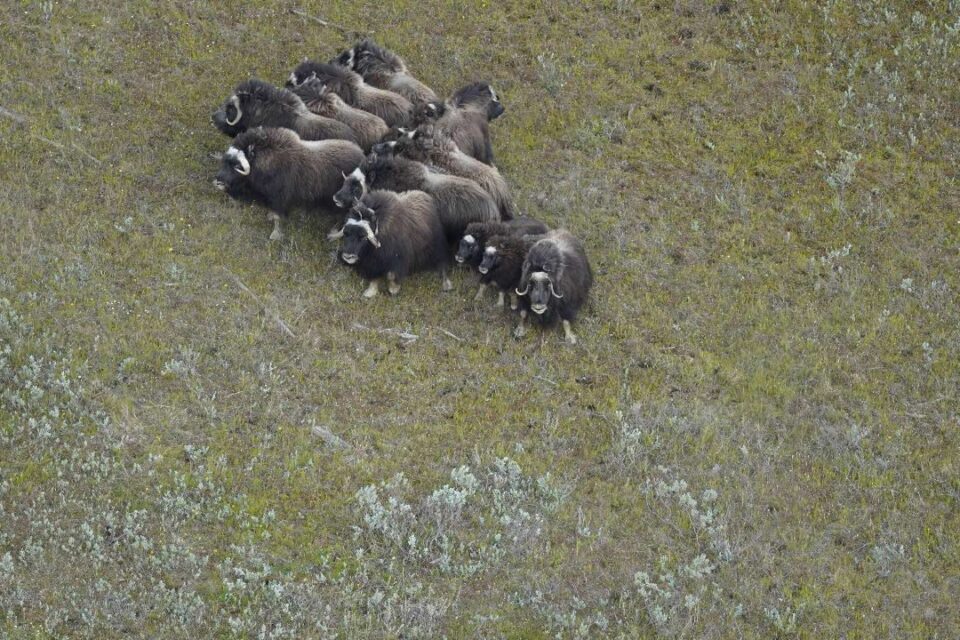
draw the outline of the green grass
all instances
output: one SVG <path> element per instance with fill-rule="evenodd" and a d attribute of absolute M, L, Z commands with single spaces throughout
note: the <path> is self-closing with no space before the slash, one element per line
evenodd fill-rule
<path fill-rule="evenodd" d="M 958 330 L 958 11 L 949 3 L 643 3 L 403 2 L 371 5 L 305 2 L 295 8 L 330 23 L 326 27 L 278 5 L 250 3 L 219 9 L 200 3 L 14 3 L 0 10 L 0 256 L 0 633 L 14 637 L 477 637 L 951 638 L 960 634 Z M 556 329 L 513 339 L 510 315 L 473 302 L 474 276 L 458 272 L 451 294 L 430 274 L 412 277 L 397 298 L 360 299 L 363 283 L 336 262 L 325 219 L 296 215 L 282 244 L 270 244 L 263 209 L 230 202 L 210 184 L 227 141 L 208 120 L 238 82 L 253 76 L 279 83 L 304 55 L 325 59 L 369 32 L 441 94 L 481 77 L 494 83 L 508 112 L 492 126 L 497 161 L 523 210 L 584 239 L 597 277 L 591 301 L 574 327 L 581 342 L 570 348 Z M 365 518 L 356 493 L 399 474 L 410 482 L 396 497 L 414 516 L 396 525 L 419 544 L 397 543 Z M 464 464 L 481 482 L 459 514 L 428 500 Z M 480 563 L 470 575 L 443 569 L 434 554 L 443 539 L 455 564 Z M 495 460 L 508 457 L 522 470 L 511 482 L 497 478 Z M 714 567 L 705 576 L 690 568 L 700 555 Z M 661 591 L 639 588 L 637 572 L 645 572 Z"/>

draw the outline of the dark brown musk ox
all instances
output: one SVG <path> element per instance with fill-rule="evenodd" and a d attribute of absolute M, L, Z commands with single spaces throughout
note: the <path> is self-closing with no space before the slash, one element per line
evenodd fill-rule
<path fill-rule="evenodd" d="M 410 132 L 393 143 L 389 143 L 394 153 L 436 167 L 445 172 L 472 180 L 481 186 L 491 196 L 498 207 L 502 221 L 515 218 L 515 210 L 510 191 L 505 179 L 496 167 L 485 164 L 465 154 L 446 133 L 429 125 L 424 125 Z M 374 149 L 378 149 L 380 145 L 375 145 Z"/>
<path fill-rule="evenodd" d="M 546 233 L 549 229 L 544 223 L 530 217 L 522 216 L 513 220 L 505 222 L 477 222 L 469 224 L 459 242 L 455 258 L 456 263 L 475 268 L 479 268 L 484 256 L 484 251 L 487 246 L 489 239 L 495 236 L 512 236 L 535 235 Z M 481 284 L 474 300 L 481 300 L 490 280 L 481 275 Z"/>
<path fill-rule="evenodd" d="M 374 114 L 383 119 L 388 126 L 408 126 L 412 120 L 413 112 L 413 104 L 400 94 L 368 85 L 359 74 L 341 65 L 327 64 L 309 61 L 305 61 L 296 67 L 289 77 L 286 84 L 288 88 L 294 88 L 315 77 L 349 105 Z"/>
<path fill-rule="evenodd" d="M 365 39 L 332 59 L 330 63 L 340 65 L 359 73 L 369 85 L 399 93 L 415 105 L 425 103 L 438 101 L 436 93 L 429 87 L 411 74 L 402 58 L 393 52 L 376 44 L 369 39 Z"/>
<path fill-rule="evenodd" d="M 490 166 L 495 162 L 488 123 L 504 113 L 504 108 L 492 86 L 485 82 L 475 82 L 460 89 L 444 102 L 427 102 L 416 107 L 414 118 L 414 125 L 432 124 L 446 132 L 464 153 Z"/>
<path fill-rule="evenodd" d="M 239 84 L 234 92 L 212 116 L 213 123 L 223 133 L 232 137 L 254 127 L 281 127 L 293 130 L 304 140 L 340 139 L 358 143 L 358 137 L 350 126 L 335 119 L 312 113 L 298 96 L 292 92 L 259 80 L 253 79 Z"/>
<path fill-rule="evenodd" d="M 351 128 L 356 136 L 358 144 L 366 151 L 389 134 L 390 129 L 383 119 L 372 113 L 351 106 L 344 102 L 342 98 L 332 91 L 318 79 L 312 78 L 292 90 L 302 99 L 308 109 L 315 114 L 340 121 Z"/>
<path fill-rule="evenodd" d="M 575 344 L 577 340 L 571 329 L 571 323 L 586 300 L 593 281 L 592 271 L 582 243 L 565 229 L 558 229 L 548 233 L 531 246 L 524 261 L 519 284 L 516 291 L 517 295 L 522 297 L 521 319 L 515 334 L 521 337 L 525 332 L 525 321 L 528 315 L 527 310 L 531 311 L 533 320 L 538 323 L 549 324 L 561 319 L 567 343 Z"/>
<path fill-rule="evenodd" d="M 343 174 L 363 162 L 363 152 L 357 144 L 344 140 L 305 141 L 290 129 L 256 127 L 237 136 L 222 158 L 221 167 L 214 181 L 215 186 L 235 199 L 260 203 L 270 209 L 267 218 L 275 224 L 270 237 L 273 241 L 282 238 L 280 220 L 296 208 L 314 209 L 330 205 L 332 196 L 340 186 Z"/>
<path fill-rule="evenodd" d="M 498 291 L 498 297 L 495 307 L 503 307 L 505 303 L 505 294 L 509 293 L 511 300 L 511 309 L 516 310 L 518 306 L 518 298 L 515 290 L 520 282 L 525 257 L 528 250 L 542 236 L 518 235 L 496 235 L 488 238 L 478 270 L 481 275 L 481 284 L 495 287 Z"/>
<path fill-rule="evenodd" d="M 403 157 L 371 154 L 360 167 L 345 178 L 343 187 L 334 197 L 335 203 L 342 207 L 362 196 L 369 189 L 386 190 L 400 192 L 411 190 L 421 190 L 433 196 L 437 202 L 437 209 L 449 244 L 458 242 L 468 224 L 475 222 L 492 222 L 501 219 L 497 207 L 491 197 L 476 183 L 468 179 L 433 171 L 423 164 Z"/>
<path fill-rule="evenodd" d="M 362 295 L 368 299 L 378 294 L 380 282 L 385 278 L 388 282 L 388 290 L 393 296 L 399 293 L 402 280 L 409 274 L 419 271 L 440 268 L 443 291 L 451 288 L 446 272 L 448 261 L 447 245 L 434 200 L 430 195 L 420 191 L 398 193 L 387 191 L 370 191 L 354 204 L 337 236 L 341 240 L 340 259 L 354 269 L 369 283 Z"/>

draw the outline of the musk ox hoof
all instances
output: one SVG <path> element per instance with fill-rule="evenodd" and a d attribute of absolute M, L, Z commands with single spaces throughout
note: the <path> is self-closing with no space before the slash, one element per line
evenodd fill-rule
<path fill-rule="evenodd" d="M 444 279 L 442 282 L 442 290 L 445 291 L 450 291 L 453 289 L 453 285 L 451 281 L 448 279 Z"/>
<path fill-rule="evenodd" d="M 399 283 L 395 282 L 391 282 L 388 286 L 388 290 L 391 295 L 396 295 L 400 293 L 401 288 Z"/>
<path fill-rule="evenodd" d="M 518 339 L 524 337 L 527 331 L 525 326 L 521 324 L 516 327 L 513 332 L 513 336 Z"/>
<path fill-rule="evenodd" d="M 363 297 L 368 299 L 373 298 L 377 296 L 379 292 L 379 288 L 377 282 L 371 282 L 368 286 L 364 291 L 362 295 Z"/>
<path fill-rule="evenodd" d="M 271 233 L 269 237 L 270 241 L 279 241 L 283 239 L 283 233 L 276 227 Z"/>

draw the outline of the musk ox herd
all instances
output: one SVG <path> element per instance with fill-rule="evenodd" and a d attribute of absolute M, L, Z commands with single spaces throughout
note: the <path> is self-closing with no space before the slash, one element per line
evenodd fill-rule
<path fill-rule="evenodd" d="M 293 69 L 283 88 L 255 79 L 240 83 L 212 117 L 215 127 L 232 139 L 213 184 L 232 198 L 263 204 L 274 227 L 270 239 L 282 239 L 282 221 L 294 209 L 343 212 L 327 238 L 340 242 L 339 259 L 367 281 L 364 297 L 376 296 L 384 279 L 390 294 L 398 294 L 404 277 L 420 270 L 439 270 L 444 291 L 452 288 L 447 271 L 452 261 L 478 270 L 480 286 L 475 299 L 480 300 L 488 286 L 498 290 L 498 306 L 519 310 L 518 336 L 525 334 L 527 321 L 548 324 L 561 321 L 567 342 L 577 342 L 571 326 L 592 285 L 592 272 L 582 243 L 566 229 L 555 229 L 517 212 L 506 181 L 495 165 L 488 125 L 505 111 L 495 89 L 486 82 L 469 83 L 444 100 L 410 73 L 401 57 L 365 39 L 325 63 L 306 60 Z"/>

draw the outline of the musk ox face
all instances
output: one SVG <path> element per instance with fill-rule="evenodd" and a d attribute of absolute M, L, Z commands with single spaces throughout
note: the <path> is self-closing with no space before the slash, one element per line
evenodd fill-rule
<path fill-rule="evenodd" d="M 252 169 L 250 163 L 252 158 L 250 150 L 242 150 L 232 146 L 223 155 L 221 167 L 213 182 L 214 186 L 233 198 L 246 199 L 252 196 L 248 179 Z"/>
<path fill-rule="evenodd" d="M 486 274 L 498 267 L 502 261 L 502 258 L 496 246 L 489 246 L 484 249 L 483 257 L 478 269 L 481 274 Z"/>
<path fill-rule="evenodd" d="M 213 124 L 223 133 L 233 137 L 247 128 L 242 124 L 244 113 L 244 108 L 243 103 L 246 97 L 234 94 L 224 103 L 224 105 L 213 114 L 212 119 Z"/>
<path fill-rule="evenodd" d="M 499 100 L 495 91 L 492 86 L 488 86 L 491 98 L 491 99 L 487 107 L 487 114 L 488 120 L 492 121 L 504 113 L 505 109 Z"/>
<path fill-rule="evenodd" d="M 351 47 L 332 59 L 331 58 L 330 64 L 338 65 L 353 70 L 355 69 L 355 60 L 356 56 L 355 47 Z"/>
<path fill-rule="evenodd" d="M 530 310 L 537 315 L 543 315 L 548 309 L 553 298 L 560 299 L 564 296 L 557 291 L 554 282 L 555 275 L 547 271 L 550 267 L 546 265 L 530 266 L 530 270 L 524 273 L 529 275 L 523 279 L 521 283 L 522 289 L 518 288 L 516 292 L 519 295 L 527 295 L 530 303 Z"/>
<path fill-rule="evenodd" d="M 455 259 L 458 264 L 471 263 L 475 262 L 480 255 L 482 248 L 476 238 L 472 235 L 467 234 L 461 239 L 459 244 Z"/>
<path fill-rule="evenodd" d="M 344 175 L 344 182 L 341 188 L 333 197 L 334 203 L 341 208 L 349 208 L 356 202 L 362 198 L 367 191 L 367 182 L 366 177 L 362 169 L 358 167 L 350 175 Z"/>
<path fill-rule="evenodd" d="M 379 249 L 380 243 L 376 236 L 378 226 L 376 213 L 371 209 L 358 204 L 353 210 L 343 227 L 341 241 L 340 257 L 347 265 L 353 265 L 360 261 L 369 251 Z"/>
<path fill-rule="evenodd" d="M 462 88 L 455 93 L 452 100 L 455 105 L 461 107 L 468 107 L 486 113 L 487 119 L 492 121 L 503 114 L 505 110 L 495 90 L 488 82 L 477 82 Z"/>

